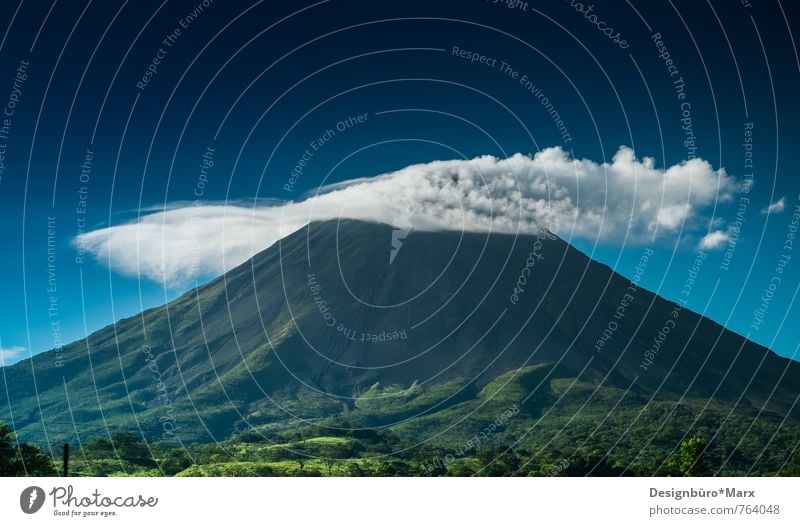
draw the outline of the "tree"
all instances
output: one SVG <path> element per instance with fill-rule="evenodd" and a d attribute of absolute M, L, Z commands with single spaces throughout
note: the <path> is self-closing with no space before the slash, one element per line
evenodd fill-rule
<path fill-rule="evenodd" d="M 587 475 L 599 477 L 606 476 L 619 476 L 622 472 L 624 468 L 614 464 L 612 460 L 605 454 L 598 450 L 587 451 L 582 449 L 574 451 L 572 456 L 566 459 L 562 459 L 552 466 L 552 470 L 551 475 L 556 476 L 588 476 Z"/>
<path fill-rule="evenodd" d="M 93 459 L 114 458 L 114 450 L 111 442 L 108 440 L 100 438 L 92 438 L 86 442 L 81 446 L 82 452 L 86 458 Z"/>
<path fill-rule="evenodd" d="M 55 469 L 51 458 L 43 454 L 37 446 L 24 443 L 17 446 L 18 474 L 30 476 L 55 476 L 57 473 Z"/>
<path fill-rule="evenodd" d="M 22 443 L 17 443 L 16 437 L 5 423 L 0 422 L 0 476 L 51 476 L 56 474 L 51 459 L 42 453 L 39 448 L 33 445 Z"/>
<path fill-rule="evenodd" d="M 437 462 L 430 464 L 422 464 L 414 471 L 419 471 L 419 474 L 426 476 L 445 476 L 448 472 L 448 468 L 441 462 Z"/>
<path fill-rule="evenodd" d="M 366 475 L 366 473 L 357 462 L 353 462 L 348 464 L 347 468 L 347 472 L 349 476 L 356 477 L 361 477 Z"/>
<path fill-rule="evenodd" d="M 796 477 L 800 476 L 800 451 L 795 450 L 793 454 L 784 462 L 784 466 L 778 471 L 777 476 L 787 476 Z"/>
<path fill-rule="evenodd" d="M 151 456 L 146 444 L 142 438 L 127 432 L 119 432 L 112 435 L 111 440 L 119 458 L 132 461 L 141 460 L 149 460 Z"/>
<path fill-rule="evenodd" d="M 304 452 L 281 448 L 281 456 L 280 454 L 281 459 L 293 460 L 297 462 L 299 467 L 299 471 L 302 473 L 308 456 Z"/>
<path fill-rule="evenodd" d="M 0 476 L 6 477 L 16 475 L 16 458 L 14 445 L 16 438 L 9 427 L 4 423 L 0 422 Z"/>
<path fill-rule="evenodd" d="M 394 461 L 382 462 L 378 465 L 377 472 L 377 476 L 408 476 L 412 473 L 410 467 L 407 463 L 397 460 L 392 460 Z"/>
<path fill-rule="evenodd" d="M 477 457 L 481 465 L 480 475 L 485 476 L 508 476 L 519 475 L 517 472 L 521 466 L 521 461 L 514 451 L 509 448 L 499 447 L 495 448 L 487 447 L 478 450 Z"/>
<path fill-rule="evenodd" d="M 470 462 L 454 462 L 447 466 L 447 473 L 449 476 L 460 477 L 467 477 L 475 475 L 475 470 L 473 466 Z"/>
<path fill-rule="evenodd" d="M 706 450 L 708 446 L 708 440 L 696 435 L 688 439 L 682 441 L 677 456 L 670 459 L 669 465 L 676 469 L 683 475 L 688 477 L 697 476 L 706 476 L 711 474 L 711 469 L 706 458 Z"/>
<path fill-rule="evenodd" d="M 172 449 L 167 451 L 159 466 L 162 472 L 166 475 L 174 475 L 190 467 L 193 463 L 188 453 L 182 449 Z"/>

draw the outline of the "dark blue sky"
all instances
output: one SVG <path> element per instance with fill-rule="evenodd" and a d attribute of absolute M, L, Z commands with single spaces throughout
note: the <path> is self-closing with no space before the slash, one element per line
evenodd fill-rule
<path fill-rule="evenodd" d="M 723 267 L 725 250 L 711 251 L 688 301 L 689 307 L 789 357 L 796 352 L 800 255 L 783 248 L 800 195 L 797 148 L 800 65 L 790 28 L 797 29 L 798 7 L 790 2 L 763 1 L 748 7 L 735 2 L 594 2 L 592 10 L 572 2 L 332 2 L 229 2 L 146 2 L 4 2 L 0 7 L 0 104 L 10 111 L 1 137 L 0 207 L 4 256 L 1 261 L 0 346 L 10 361 L 72 341 L 109 323 L 174 297 L 182 291 L 114 274 L 88 256 L 79 264 L 71 241 L 78 233 L 131 220 L 144 209 L 195 198 L 203 153 L 212 145 L 215 163 L 203 188 L 203 200 L 298 199 L 321 184 L 384 173 L 413 163 L 490 154 L 502 157 L 561 144 L 578 157 L 607 162 L 622 144 L 663 166 L 679 163 L 691 153 L 741 179 L 745 176 L 745 128 L 752 129 L 753 188 L 744 202 L 739 196 L 712 211 L 723 231 L 741 211 L 742 228 L 727 271 Z M 695 242 L 708 229 L 658 241 L 641 283 L 669 299 L 678 299 L 694 259 Z M 559 232 L 580 249 L 631 278 L 644 246 L 578 239 Z M 308 143 L 340 120 L 368 113 L 367 122 L 339 133 L 313 156 L 291 192 L 284 187 Z M 573 140 L 566 143 L 549 115 L 519 80 L 523 74 L 543 90 L 560 114 Z M 689 103 L 694 144 L 687 148 L 681 103 Z M 768 307 L 754 330 L 754 313 L 772 282 Z M 784 212 L 762 215 L 762 209 L 783 197 Z M 673 80 L 683 78 L 686 99 L 678 98 Z M 472 63 L 460 50 L 487 57 Z M 496 66 L 504 61 L 517 73 L 516 77 Z M 335 168 L 346 155 L 372 144 Z M 611 39 L 601 29 L 614 28 Z"/>

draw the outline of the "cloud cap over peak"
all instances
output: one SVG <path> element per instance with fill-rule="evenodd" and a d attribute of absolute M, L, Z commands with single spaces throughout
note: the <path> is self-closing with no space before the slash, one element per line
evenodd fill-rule
<path fill-rule="evenodd" d="M 467 160 L 450 160 L 411 165 L 395 172 L 323 187 L 305 200 L 278 205 L 259 202 L 250 207 L 239 204 L 186 204 L 145 215 L 133 222 L 107 227 L 80 235 L 73 241 L 115 271 L 125 275 L 143 277 L 176 287 L 197 278 L 218 274 L 240 264 L 273 243 L 313 221 L 347 218 L 393 224 L 405 216 L 417 230 L 462 230 L 475 232 L 534 233 L 541 228 L 605 242 L 639 242 L 675 233 L 683 225 L 694 230 L 709 207 L 718 201 L 729 201 L 739 186 L 735 180 L 703 159 L 685 161 L 661 170 L 649 156 L 638 160 L 632 149 L 622 146 L 609 163 L 573 158 L 560 147 L 547 148 L 531 156 L 516 154 L 504 159 L 486 155 Z"/>

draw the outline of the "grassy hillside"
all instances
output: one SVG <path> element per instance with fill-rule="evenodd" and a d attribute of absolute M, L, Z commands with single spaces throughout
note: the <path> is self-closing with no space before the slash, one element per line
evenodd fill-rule
<path fill-rule="evenodd" d="M 698 400 L 644 400 L 629 391 L 562 378 L 546 380 L 547 367 L 529 367 L 504 374 L 480 390 L 470 391 L 465 380 L 452 381 L 462 389 L 458 399 L 436 388 L 373 385 L 357 402 L 354 409 L 310 422 L 257 425 L 218 444 L 188 444 L 183 447 L 156 441 L 141 446 L 138 459 L 123 451 L 110 454 L 94 441 L 73 455 L 74 475 L 270 476 L 513 475 L 521 476 L 636 475 L 682 475 L 677 463 L 684 445 L 694 436 L 708 443 L 700 453 L 704 474 L 737 475 L 800 474 L 796 449 L 800 439 L 800 428 L 750 411 L 735 410 L 729 405 Z M 380 422 L 395 421 L 402 414 L 400 422 L 384 427 Z M 537 388 L 544 379 L 548 389 Z"/>

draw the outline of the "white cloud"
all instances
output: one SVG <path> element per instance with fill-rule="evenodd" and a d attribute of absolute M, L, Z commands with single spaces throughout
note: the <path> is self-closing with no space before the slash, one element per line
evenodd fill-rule
<path fill-rule="evenodd" d="M 0 347 L 0 366 L 10 365 L 27 357 L 29 353 L 25 347 L 17 346 L 12 347 Z"/>
<path fill-rule="evenodd" d="M 782 213 L 785 209 L 785 197 L 781 197 L 777 202 L 772 203 L 763 209 L 762 208 L 761 214 L 766 215 L 774 213 Z"/>
<path fill-rule="evenodd" d="M 75 242 L 115 271 L 130 276 L 140 275 L 170 285 L 179 285 L 201 276 L 219 274 L 246 260 L 283 237 L 313 221 L 340 218 L 362 219 L 391 224 L 399 216 L 412 209 L 414 228 L 424 230 L 438 229 L 532 233 L 543 227 L 572 236 L 618 243 L 628 234 L 630 241 L 642 241 L 654 235 L 673 235 L 683 224 L 693 229 L 699 224 L 705 209 L 717 200 L 728 201 L 737 188 L 736 181 L 700 158 L 659 169 L 652 158 L 637 159 L 630 148 L 621 147 L 610 163 L 599 163 L 586 159 L 573 159 L 559 146 L 540 151 L 532 157 L 516 154 L 504 160 L 490 156 L 413 165 L 392 173 L 324 187 L 315 195 L 304 200 L 281 205 L 257 203 L 248 207 L 241 204 L 182 205 L 142 216 L 138 221 L 104 228 L 81 235 Z"/>
<path fill-rule="evenodd" d="M 729 233 L 725 231 L 718 230 L 709 233 L 702 238 L 699 243 L 699 248 L 707 250 L 714 250 L 719 249 L 726 245 L 730 241 L 731 237 Z"/>

